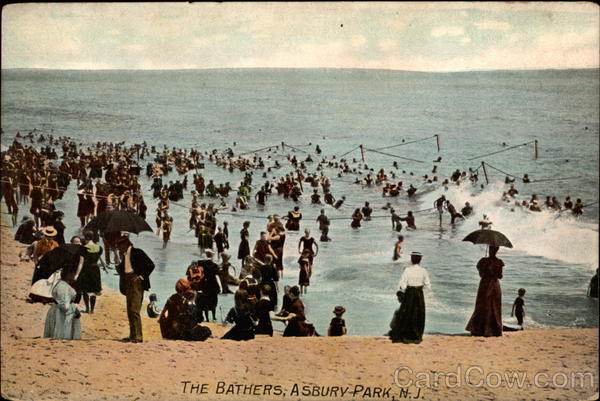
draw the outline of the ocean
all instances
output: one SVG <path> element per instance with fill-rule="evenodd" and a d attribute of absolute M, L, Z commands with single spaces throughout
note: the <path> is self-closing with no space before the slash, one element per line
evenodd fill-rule
<path fill-rule="evenodd" d="M 506 234 L 515 246 L 511 249 L 500 248 L 499 256 L 505 263 L 502 285 L 504 322 L 514 323 L 509 311 L 519 288 L 525 288 L 526 325 L 530 327 L 598 327 L 598 301 L 586 297 L 587 286 L 598 265 L 598 202 L 599 96 L 599 70 L 495 71 L 486 72 L 428 73 L 370 70 L 298 69 L 227 69 L 219 70 L 149 71 L 92 71 L 2 70 L 2 145 L 8 145 L 18 130 L 23 134 L 33 130 L 73 137 L 87 144 L 103 141 L 150 144 L 207 151 L 232 147 L 237 154 L 286 142 L 301 160 L 318 144 L 325 156 L 342 155 L 361 144 L 370 149 L 423 140 L 381 151 L 389 155 L 366 151 L 366 163 L 376 171 L 399 162 L 398 178 L 419 188 L 417 199 L 383 198 L 379 187 L 367 188 L 352 184 L 353 175 L 331 182 L 334 197 L 347 196 L 347 207 L 325 209 L 332 222 L 330 243 L 321 243 L 307 295 L 303 296 L 308 318 L 321 334 L 325 334 L 335 305 L 344 305 L 349 335 L 384 335 L 397 305 L 395 291 L 403 268 L 410 262 L 409 253 L 415 250 L 424 253 L 422 264 L 431 274 L 432 292 L 427 294 L 427 333 L 462 333 L 473 310 L 479 279 L 475 264 L 485 253 L 485 247 L 461 241 L 472 230 L 484 213 L 490 217 L 494 228 Z M 173 205 L 169 213 L 175 218 L 171 242 L 165 251 L 155 233 L 142 233 L 133 241 L 154 259 L 157 267 L 150 280 L 161 305 L 174 291 L 175 280 L 184 276 L 189 262 L 200 257 L 193 234 L 187 230 L 188 209 Z M 435 212 L 416 213 L 417 231 L 405 231 L 404 254 L 398 263 L 391 260 L 396 235 L 388 218 L 375 218 L 352 231 L 349 218 L 354 209 L 369 200 L 377 217 L 387 215 L 381 208 L 389 200 L 400 213 L 428 209 L 442 192 L 459 208 L 468 200 L 475 208 L 474 216 L 452 227 L 446 214 L 440 230 Z M 588 207 L 580 220 L 566 214 L 516 212 L 500 202 L 505 175 L 494 168 L 519 177 L 526 173 L 536 182 L 526 185 L 517 180 L 520 199 L 536 194 L 543 201 L 548 196 L 581 198 Z M 257 240 L 269 214 L 285 215 L 294 204 L 273 194 L 263 209 L 251 203 L 251 210 L 218 216 L 218 222 L 229 221 L 231 252 L 236 257 L 242 221 L 251 220 L 251 241 Z M 441 156 L 437 175 L 447 177 L 456 169 L 466 170 L 488 162 L 489 186 L 442 187 L 424 184 L 422 176 L 431 173 L 434 159 Z M 297 250 L 299 234 L 289 233 L 285 249 L 283 286 L 298 283 Z M 66 213 L 67 237 L 79 232 L 74 184 L 56 207 Z M 307 194 L 299 205 L 304 216 L 301 228 L 309 228 L 318 239 L 317 215 L 322 207 L 311 205 Z M 202 175 L 219 183 L 239 184 L 242 173 L 229 173 L 207 162 Z M 144 175 L 141 180 L 148 209 L 148 222 L 154 228 L 155 204 L 148 189 L 151 183 Z M 219 320 L 233 304 L 232 295 L 219 295 Z M 531 144 L 485 157 L 479 156 L 538 139 L 538 159 Z M 285 158 L 274 150 L 260 153 L 268 165 Z M 103 273 L 104 285 L 117 289 L 117 276 Z M 269 175 L 270 180 L 290 170 L 287 162 Z M 263 183 L 261 169 L 254 173 L 254 183 Z M 360 152 L 356 149 L 345 157 L 360 160 Z M 183 179 L 174 172 L 162 181 Z M 439 153 L 433 135 L 440 135 Z M 189 191 L 181 204 L 190 205 Z M 233 261 L 239 273 L 239 261 Z"/>

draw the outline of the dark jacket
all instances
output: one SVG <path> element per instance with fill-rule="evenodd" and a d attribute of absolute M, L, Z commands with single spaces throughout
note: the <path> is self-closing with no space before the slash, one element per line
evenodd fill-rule
<path fill-rule="evenodd" d="M 135 274 L 143 276 L 143 287 L 146 291 L 150 289 L 150 281 L 149 277 L 153 270 L 155 266 L 153 262 L 144 251 L 138 248 L 134 248 L 132 247 L 130 256 L 131 258 L 131 266 Z M 120 260 L 122 261 L 116 267 L 116 271 L 121 277 L 121 283 L 123 283 L 124 273 L 124 260 Z M 121 289 L 121 293 L 125 295 L 123 286 L 120 285 Z"/>

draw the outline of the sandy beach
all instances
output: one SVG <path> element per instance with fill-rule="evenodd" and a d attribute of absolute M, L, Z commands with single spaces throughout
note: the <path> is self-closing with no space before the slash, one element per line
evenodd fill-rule
<path fill-rule="evenodd" d="M 426 400 L 458 399 L 467 400 L 565 400 L 596 400 L 598 379 L 597 360 L 598 331 L 594 329 L 544 329 L 507 333 L 501 338 L 474 338 L 467 336 L 426 335 L 420 345 L 391 344 L 385 337 L 306 338 L 260 337 L 252 341 L 239 343 L 212 338 L 200 343 L 161 340 L 157 322 L 143 316 L 145 343 L 130 344 L 117 341 L 128 333 L 124 296 L 106 288 L 93 315 L 82 314 L 83 333 L 81 341 L 60 341 L 41 338 L 47 306 L 25 303 L 32 270 L 31 262 L 20 262 L 18 254 L 25 247 L 12 240 L 11 230 L 4 221 L 2 227 L 1 267 L 2 397 L 13 400 L 160 400 L 340 399 L 385 399 L 420 398 Z M 524 377 L 528 384 L 521 386 L 507 379 L 515 371 Z M 227 328 L 211 323 L 213 334 L 222 335 Z"/>

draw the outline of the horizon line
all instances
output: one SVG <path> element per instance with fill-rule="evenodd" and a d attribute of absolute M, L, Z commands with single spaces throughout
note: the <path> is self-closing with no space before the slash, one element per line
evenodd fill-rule
<path fill-rule="evenodd" d="M 600 64 L 599 66 L 560 68 L 556 67 L 538 68 L 518 68 L 510 69 L 506 68 L 486 69 L 473 69 L 440 71 L 408 70 L 403 69 L 381 68 L 355 67 L 214 67 L 204 68 L 200 67 L 186 68 L 168 68 L 158 69 L 136 68 L 103 68 L 93 69 L 71 68 L 25 67 L 20 67 L 0 68 L 1 71 L 27 70 L 48 71 L 71 71 L 94 72 L 119 71 L 146 71 L 150 72 L 167 71 L 198 71 L 221 70 L 358 70 L 377 71 L 400 72 L 441 74 L 446 73 L 481 72 L 521 72 L 544 71 L 596 70 L 600 69 Z"/>

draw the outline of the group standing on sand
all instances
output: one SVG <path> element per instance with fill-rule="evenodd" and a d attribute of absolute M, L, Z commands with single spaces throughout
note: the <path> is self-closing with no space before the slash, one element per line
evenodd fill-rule
<path fill-rule="evenodd" d="M 30 246 L 28 253 L 36 265 L 48 252 L 65 243 L 64 213 L 56 209 L 56 201 L 62 199 L 71 182 L 76 182 L 78 202 L 76 213 L 83 231 L 82 239 L 73 238 L 72 243 L 82 242 L 81 263 L 75 272 L 61 272 L 52 289 L 61 300 L 61 311 L 71 310 L 80 297 L 85 301 L 85 312 L 94 313 L 101 290 L 100 268 L 114 264 L 120 277 L 120 290 L 126 296 L 130 334 L 125 341 L 143 342 L 140 315 L 143 293 L 150 288 L 150 275 L 154 267 L 152 260 L 140 249 L 133 247 L 128 237 L 119 232 L 85 232 L 84 227 L 102 211 L 125 210 L 146 219 L 147 208 L 138 178 L 143 170 L 139 163 L 153 157 L 146 165 L 146 175 L 152 179 L 152 196 L 157 202 L 157 233 L 162 235 L 163 248 L 168 247 L 174 223 L 168 209 L 181 200 L 187 187 L 187 178 L 163 185 L 163 178 L 174 170 L 182 176 L 195 169 L 189 224 L 198 239 L 198 247 L 208 258 L 194 263 L 187 272 L 189 287 L 183 282 L 176 288 L 178 296 L 162 311 L 161 322 L 176 322 L 174 315 L 184 311 L 193 302 L 201 312 L 197 324 L 209 319 L 210 311 L 214 321 L 219 292 L 230 293 L 228 285 L 237 285 L 236 305 L 229 319 L 243 328 L 248 322 L 247 317 L 259 322 L 260 331 L 270 332 L 265 318 L 273 314 L 278 296 L 278 283 L 283 274 L 284 245 L 287 231 L 300 231 L 303 215 L 297 205 L 280 221 L 278 215 L 271 216 L 260 239 L 250 248 L 249 220 L 243 224 L 237 258 L 243 262 L 238 279 L 230 275 L 228 228 L 226 222 L 219 227 L 217 217 L 219 211 L 228 207 L 225 200 L 234 189 L 230 183 L 208 183 L 196 170 L 207 160 L 226 170 L 244 172 L 231 211 L 248 210 L 252 199 L 260 206 L 265 206 L 273 192 L 296 203 L 307 192 L 311 193 L 310 202 L 315 205 L 329 205 L 337 209 L 346 207 L 344 195 L 336 201 L 332 193 L 330 179 L 367 173 L 355 182 L 367 188 L 383 184 L 383 196 L 397 197 L 404 192 L 403 182 L 391 183 L 397 173 L 381 169 L 376 175 L 366 164 L 350 167 L 358 161 L 323 157 L 321 161 L 289 155 L 287 159 L 294 171 L 264 183 L 252 198 L 254 170 L 265 169 L 264 174 L 283 167 L 278 161 L 270 168 L 262 157 L 247 158 L 236 156 L 231 148 L 222 153 L 180 149 L 166 147 L 161 151 L 145 143 L 131 146 L 120 143 L 99 143 L 86 147 L 69 138 L 32 134 L 19 135 L 2 158 L 2 183 L 0 191 L 16 227 L 20 204 L 30 203 L 31 218 L 24 219 L 14 238 Z M 490 257 L 477 264 L 481 280 L 474 314 L 467 327 L 475 335 L 496 335 L 503 327 L 496 308 L 500 301 L 499 280 L 502 274 L 502 262 L 494 256 L 498 250 L 490 251 Z M 307 293 L 318 248 L 317 242 L 306 229 L 298 244 L 299 284 L 285 293 L 280 319 L 286 321 L 286 333 L 317 333 L 306 321 L 301 296 Z M 399 290 L 403 301 L 393 328 L 403 340 L 420 341 L 421 325 L 404 327 L 405 316 L 415 316 L 424 322 L 424 305 L 415 278 L 421 273 L 425 289 L 424 269 L 416 261 L 406 269 Z M 449 211 L 452 225 L 474 213 L 468 201 L 459 213 L 454 205 L 443 195 L 433 203 L 441 224 L 443 211 Z M 393 231 L 400 232 L 404 221 L 411 231 L 417 228 L 412 210 L 403 217 L 389 204 L 382 209 L 390 211 Z M 356 230 L 375 217 L 369 201 L 361 208 L 354 208 L 349 225 Z M 464 172 L 457 171 L 441 184 L 447 190 L 449 183 L 477 182 L 476 171 Z M 323 208 L 318 218 L 321 242 L 328 242 L 331 222 Z M 577 215 L 583 214 L 584 204 L 579 198 L 574 205 L 568 197 L 563 206 Z M 53 319 L 60 326 L 72 325 L 71 333 L 77 333 L 75 318 L 68 319 Z M 393 260 L 400 260 L 404 237 L 400 235 L 394 249 Z M 515 303 L 515 316 L 522 321 L 523 299 L 521 294 Z M 561 205 L 553 198 L 547 200 L 545 206 L 554 210 Z M 412 198 L 418 190 L 411 183 L 406 191 L 407 198 Z M 518 193 L 511 181 L 506 198 L 515 197 Z M 438 176 L 424 176 L 425 185 L 438 182 Z M 337 177 L 326 177 L 324 168 L 337 170 Z M 194 337 L 190 334 L 175 334 L 167 328 L 168 336 Z M 219 264 L 213 261 L 212 250 L 216 246 Z M 201 203 L 200 198 L 214 199 L 214 203 Z M 528 206 L 538 204 L 534 194 Z M 54 147 L 62 148 L 60 159 Z M 406 337 L 405 330 L 412 331 L 411 338 Z M 316 164 L 316 173 L 307 171 Z M 55 297 L 52 311 L 57 313 Z M 66 285 L 75 291 L 75 297 Z"/>

